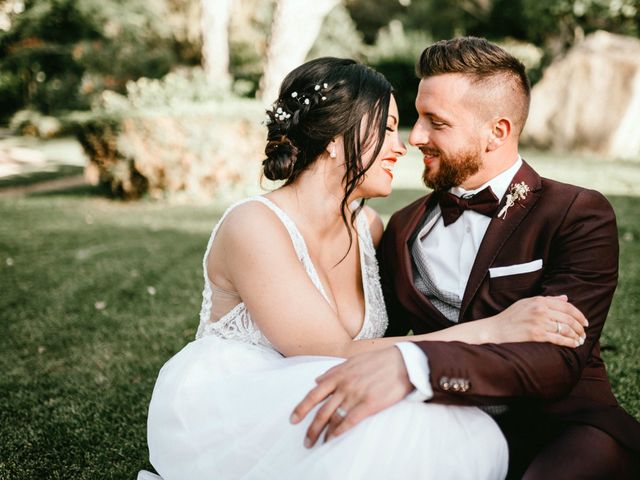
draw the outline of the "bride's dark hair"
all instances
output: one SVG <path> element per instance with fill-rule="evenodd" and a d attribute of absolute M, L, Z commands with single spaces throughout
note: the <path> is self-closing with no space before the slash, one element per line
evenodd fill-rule
<path fill-rule="evenodd" d="M 341 203 L 341 214 L 349 233 L 350 245 L 352 237 L 346 217 L 349 197 L 364 180 L 364 175 L 372 165 L 383 145 L 392 87 L 382 74 L 353 60 L 327 57 L 309 61 L 290 72 L 282 83 L 278 98 L 271 109 L 267 111 L 268 121 L 268 132 L 265 153 L 268 157 L 262 162 L 264 175 L 270 180 L 285 180 L 285 185 L 289 185 L 324 152 L 331 141 L 342 134 L 344 141 L 344 154 L 346 169 L 343 179 L 345 194 Z M 362 155 L 372 148 L 372 158 L 365 166 L 362 162 Z M 364 204 L 363 199 L 356 210 L 351 213 L 351 225 Z"/>

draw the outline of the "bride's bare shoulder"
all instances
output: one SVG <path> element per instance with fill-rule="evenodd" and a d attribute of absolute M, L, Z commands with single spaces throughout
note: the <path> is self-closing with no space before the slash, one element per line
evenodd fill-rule
<path fill-rule="evenodd" d="M 266 242 L 271 243 L 283 240 L 289 240 L 284 245 L 290 244 L 287 231 L 275 212 L 262 202 L 256 201 L 250 201 L 241 204 L 233 208 L 227 215 L 224 221 L 219 227 L 218 238 L 223 242 L 234 246 L 253 245 Z"/>
<path fill-rule="evenodd" d="M 382 220 L 379 214 L 374 209 L 369 206 L 365 205 L 363 209 L 368 221 L 369 227 L 371 233 L 372 241 L 375 247 L 377 247 L 379 243 L 383 233 L 384 229 L 384 225 Z"/>

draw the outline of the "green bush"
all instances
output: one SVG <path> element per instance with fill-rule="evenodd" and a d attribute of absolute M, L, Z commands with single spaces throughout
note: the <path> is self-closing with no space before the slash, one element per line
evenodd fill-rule
<path fill-rule="evenodd" d="M 0 31 L 0 99 L 4 120 L 18 109 L 28 108 L 50 115 L 58 115 L 67 111 L 88 109 L 92 98 L 105 88 L 123 92 L 127 81 L 144 76 L 157 78 L 167 74 L 176 63 L 175 47 L 176 43 L 171 31 L 164 20 L 168 9 L 166 0 L 41 0 L 25 2 L 25 11 L 10 15 L 11 24 L 8 31 Z"/>
<path fill-rule="evenodd" d="M 265 131 L 260 124 L 264 111 L 258 102 L 225 94 L 207 87 L 202 71 L 197 71 L 171 74 L 162 80 L 141 79 L 127 85 L 128 96 L 106 91 L 101 96 L 101 101 L 90 113 L 76 114 L 74 120 L 77 136 L 90 160 L 86 175 L 95 184 L 107 185 L 115 196 L 127 199 L 135 199 L 145 195 L 155 198 L 161 197 L 207 199 L 237 196 L 246 186 L 257 183 L 258 161 L 264 148 Z"/>
<path fill-rule="evenodd" d="M 0 63 L 0 68 L 16 82 L 12 90 L 14 104 L 16 108 L 33 108 L 45 114 L 50 114 L 57 111 L 87 108 L 89 103 L 82 97 L 79 88 L 82 76 L 82 67 L 72 55 L 72 46 L 54 43 L 47 43 L 39 38 L 25 41 L 10 45 L 11 52 Z M 11 109 L 5 113 L 12 113 Z"/>
<path fill-rule="evenodd" d="M 229 29 L 229 69 L 234 80 L 233 89 L 239 96 L 254 97 L 257 91 L 262 74 L 262 67 L 267 50 L 268 32 L 270 31 L 275 6 L 275 2 L 260 0 L 243 0 L 234 2 Z"/>
<path fill-rule="evenodd" d="M 407 127 L 413 125 L 416 119 L 415 98 L 419 81 L 417 77 L 415 67 L 420 54 L 433 41 L 426 33 L 418 31 L 405 31 L 400 21 L 392 21 L 386 28 L 381 29 L 374 45 L 367 50 L 367 63 L 380 72 L 391 82 L 394 88 L 400 116 L 400 125 Z"/>
<path fill-rule="evenodd" d="M 419 80 L 415 72 L 415 60 L 412 61 L 402 58 L 397 59 L 388 59 L 382 60 L 372 66 L 384 75 L 394 87 L 394 94 L 398 107 L 400 118 L 400 125 L 404 127 L 412 127 L 417 117 L 415 106 L 415 101 Z"/>
<path fill-rule="evenodd" d="M 330 56 L 362 60 L 364 57 L 366 46 L 363 39 L 363 34 L 359 32 L 346 7 L 341 4 L 332 9 L 326 17 L 316 40 L 307 56 L 307 59 Z"/>
<path fill-rule="evenodd" d="M 10 117 L 11 113 L 19 109 L 22 103 L 20 98 L 21 96 L 21 85 L 22 83 L 19 76 L 15 73 L 0 71 L 0 122 L 5 123 Z"/>

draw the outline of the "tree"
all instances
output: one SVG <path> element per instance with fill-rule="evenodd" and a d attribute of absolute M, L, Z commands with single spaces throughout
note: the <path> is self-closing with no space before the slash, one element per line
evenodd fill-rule
<path fill-rule="evenodd" d="M 201 0 L 202 14 L 201 24 L 203 45 L 202 50 L 202 61 L 208 80 L 212 83 L 228 87 L 231 83 L 231 76 L 229 72 L 229 25 L 230 21 L 232 4 L 231 0 Z"/>
<path fill-rule="evenodd" d="M 303 63 L 319 32 L 323 21 L 328 12 L 339 3 L 339 0 L 278 0 L 275 12 L 260 89 L 259 96 L 263 101 L 270 102 L 276 98 L 279 86 L 285 75 L 295 67 Z"/>

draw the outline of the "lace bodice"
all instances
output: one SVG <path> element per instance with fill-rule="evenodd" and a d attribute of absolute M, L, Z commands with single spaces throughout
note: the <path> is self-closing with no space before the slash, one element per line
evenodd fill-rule
<path fill-rule="evenodd" d="M 327 301 L 329 301 L 309 254 L 303 237 L 293 221 L 282 209 L 263 196 L 255 196 L 240 201 L 227 209 L 213 230 L 208 243 L 203 262 L 204 278 L 203 300 L 200 315 L 200 321 L 196 338 L 212 335 L 227 339 L 232 339 L 273 348 L 269 341 L 262 333 L 253 321 L 244 303 L 240 303 L 216 321 L 211 320 L 212 300 L 212 285 L 207 273 L 207 261 L 213 241 L 219 228 L 231 210 L 244 203 L 252 201 L 261 202 L 275 213 L 287 229 L 298 257 L 315 286 Z M 360 212 L 356 220 L 365 302 L 365 312 L 363 325 L 355 339 L 376 338 L 383 335 L 387 327 L 388 321 L 381 289 L 377 262 L 365 212 Z"/>

